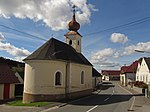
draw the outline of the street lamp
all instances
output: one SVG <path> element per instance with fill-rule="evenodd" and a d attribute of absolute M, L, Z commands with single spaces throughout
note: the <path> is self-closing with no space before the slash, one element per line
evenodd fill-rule
<path fill-rule="evenodd" d="M 136 52 L 145 53 L 150 53 L 150 52 L 141 50 L 135 50 L 137 49 L 133 50 Z"/>

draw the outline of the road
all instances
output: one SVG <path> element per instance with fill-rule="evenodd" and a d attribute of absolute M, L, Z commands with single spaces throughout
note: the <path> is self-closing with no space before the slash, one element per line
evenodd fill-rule
<path fill-rule="evenodd" d="M 45 111 L 47 112 L 127 112 L 129 108 L 130 109 L 132 108 L 134 101 L 134 96 L 133 96 L 127 91 L 121 87 L 119 86 L 117 82 L 111 82 L 115 85 L 114 87 L 107 85 L 103 86 L 101 91 L 98 91 L 92 96 L 87 97 L 69 104 L 63 107 L 50 110 Z"/>

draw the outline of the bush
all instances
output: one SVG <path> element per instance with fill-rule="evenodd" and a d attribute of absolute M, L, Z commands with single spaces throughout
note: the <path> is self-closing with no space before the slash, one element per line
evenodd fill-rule
<path fill-rule="evenodd" d="M 145 89 L 149 88 L 148 87 L 148 85 L 142 81 L 136 81 L 134 84 L 134 86 Z"/>

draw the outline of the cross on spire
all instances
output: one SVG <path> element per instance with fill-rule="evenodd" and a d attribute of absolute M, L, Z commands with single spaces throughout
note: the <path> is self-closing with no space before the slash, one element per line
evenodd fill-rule
<path fill-rule="evenodd" d="M 73 5 L 72 9 L 73 7 L 73 15 L 75 15 L 76 9 L 76 5 Z"/>

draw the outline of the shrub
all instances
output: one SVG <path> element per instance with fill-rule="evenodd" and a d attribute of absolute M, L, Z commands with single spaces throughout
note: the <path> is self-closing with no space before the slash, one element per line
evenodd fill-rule
<path fill-rule="evenodd" d="M 148 85 L 145 83 L 141 81 L 136 81 L 134 84 L 134 86 L 145 89 L 148 88 Z"/>

